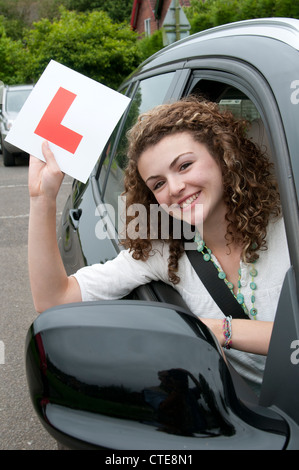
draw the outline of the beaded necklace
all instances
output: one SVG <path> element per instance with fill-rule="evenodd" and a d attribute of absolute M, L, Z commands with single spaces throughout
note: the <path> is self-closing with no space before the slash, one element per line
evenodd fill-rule
<path fill-rule="evenodd" d="M 256 320 L 257 310 L 255 306 L 255 292 L 257 288 L 257 285 L 255 281 L 255 277 L 257 276 L 257 271 L 252 262 L 249 273 L 251 277 L 250 287 L 251 289 L 251 308 L 249 312 L 244 300 L 244 296 L 241 292 L 241 269 L 238 270 L 239 277 L 238 280 L 238 290 L 236 295 L 233 290 L 234 288 L 234 284 L 227 280 L 225 272 L 213 261 L 212 255 L 212 251 L 207 247 L 205 243 L 198 232 L 195 236 L 194 240 L 197 245 L 197 251 L 202 253 L 203 258 L 206 262 L 211 261 L 217 270 L 219 279 L 224 281 L 227 286 L 238 302 L 242 307 L 245 313 L 249 316 L 249 313 Z"/>

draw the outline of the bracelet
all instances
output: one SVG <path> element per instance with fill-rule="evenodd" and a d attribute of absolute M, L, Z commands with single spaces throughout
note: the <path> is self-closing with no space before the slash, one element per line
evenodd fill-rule
<path fill-rule="evenodd" d="M 231 324 L 232 318 L 230 315 L 223 320 L 223 333 L 225 340 L 223 347 L 226 349 L 230 349 L 232 346 L 232 339 L 231 341 L 232 335 L 232 329 Z"/>

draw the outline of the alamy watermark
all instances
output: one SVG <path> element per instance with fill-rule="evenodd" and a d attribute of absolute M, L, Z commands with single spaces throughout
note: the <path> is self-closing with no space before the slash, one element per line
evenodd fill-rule
<path fill-rule="evenodd" d="M 198 231 L 203 237 L 203 204 L 195 204 L 191 207 L 186 204 L 183 210 L 177 203 L 169 206 L 165 204 L 150 204 L 148 209 L 142 204 L 135 203 L 126 207 L 126 198 L 119 195 L 116 208 L 110 204 L 101 204 L 96 208 L 95 215 L 100 218 L 95 227 L 95 234 L 98 239 L 104 239 L 108 238 L 118 240 L 129 239 L 133 240 L 140 239 L 148 239 L 148 233 L 151 240 L 160 239 L 166 240 L 171 238 L 184 240 L 185 249 L 197 249 L 193 241 L 195 235 Z"/>
<path fill-rule="evenodd" d="M 292 341 L 292 342 L 290 346 L 291 349 L 295 349 L 294 350 L 291 354 L 290 359 L 292 364 L 296 365 L 299 364 L 299 339 Z"/>
<path fill-rule="evenodd" d="M 291 84 L 290 88 L 294 90 L 291 94 L 291 103 L 294 104 L 298 104 L 299 102 L 299 80 L 293 80 L 291 83 Z"/>

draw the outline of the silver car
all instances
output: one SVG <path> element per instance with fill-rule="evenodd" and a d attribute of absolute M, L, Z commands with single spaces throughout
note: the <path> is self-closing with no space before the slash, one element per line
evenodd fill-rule
<path fill-rule="evenodd" d="M 33 88 L 33 85 L 17 85 L 15 86 L 3 86 L 2 90 L 0 90 L 0 141 L 1 149 L 5 166 L 15 166 L 15 156 L 24 155 L 24 152 L 5 141 L 7 135 L 13 124 L 13 123 Z"/>
<path fill-rule="evenodd" d="M 37 318 L 28 333 L 26 348 L 27 377 L 33 405 L 43 425 L 54 438 L 67 448 L 130 451 L 148 450 L 150 454 L 142 454 L 142 462 L 157 463 L 169 463 L 162 451 L 175 450 L 171 463 L 200 463 L 201 454 L 191 452 L 204 449 L 299 449 L 299 177 L 299 20 L 275 18 L 246 21 L 223 26 L 199 33 L 163 49 L 145 62 L 118 89 L 131 98 L 131 103 L 112 135 L 86 184 L 74 181 L 64 208 L 58 234 L 58 241 L 65 269 L 69 275 L 84 266 L 113 259 L 120 252 L 121 230 L 118 216 L 118 196 L 123 190 L 123 173 L 126 162 L 126 134 L 139 115 L 156 105 L 190 95 L 204 96 L 251 123 L 250 138 L 266 149 L 273 160 L 279 184 L 291 262 L 280 295 L 260 396 L 254 394 L 214 342 L 208 331 L 184 304 L 180 294 L 162 282 L 154 282 L 138 287 L 124 299 L 61 305 L 44 312 Z M 166 425 L 157 398 L 161 380 L 168 380 L 166 395 L 173 397 L 171 390 L 184 390 L 184 401 L 168 400 L 170 415 L 176 419 L 175 424 Z M 277 258 L 282 256 L 277 245 Z M 105 462 L 121 463 L 112 459 Z"/>

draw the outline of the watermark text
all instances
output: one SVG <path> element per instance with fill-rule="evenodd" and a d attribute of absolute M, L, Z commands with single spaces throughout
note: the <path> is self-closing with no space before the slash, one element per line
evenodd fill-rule
<path fill-rule="evenodd" d="M 291 84 L 290 88 L 295 90 L 291 93 L 291 103 L 294 104 L 298 104 L 299 102 L 299 80 L 295 80 L 291 82 Z"/>
<path fill-rule="evenodd" d="M 292 341 L 292 342 L 290 346 L 291 349 L 295 349 L 294 350 L 291 354 L 290 359 L 292 364 L 296 365 L 299 364 L 299 339 Z"/>
<path fill-rule="evenodd" d="M 177 205 L 151 204 L 148 208 L 141 204 L 135 203 L 126 207 L 125 202 L 125 197 L 118 196 L 117 208 L 110 204 L 100 204 L 96 209 L 95 216 L 100 218 L 95 227 L 95 234 L 97 238 L 102 240 L 107 238 L 114 239 L 129 239 L 133 240 L 140 239 L 161 239 L 166 240 L 171 238 L 176 239 L 183 239 L 185 242 L 185 249 L 196 249 L 195 245 L 193 241 L 196 232 L 203 234 L 203 204 L 196 204 L 189 210 L 183 210 Z M 117 233 L 115 227 L 119 227 Z"/>

